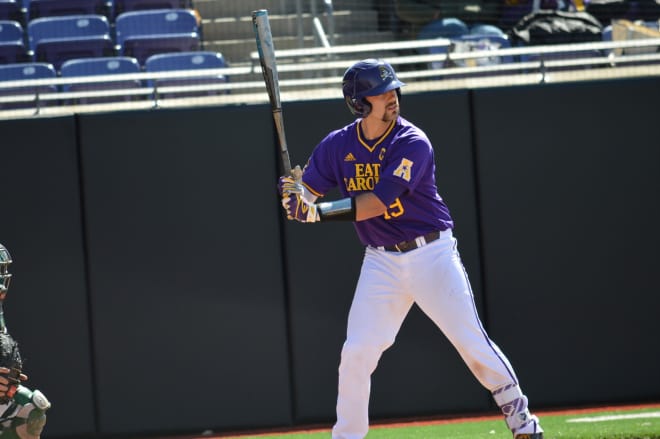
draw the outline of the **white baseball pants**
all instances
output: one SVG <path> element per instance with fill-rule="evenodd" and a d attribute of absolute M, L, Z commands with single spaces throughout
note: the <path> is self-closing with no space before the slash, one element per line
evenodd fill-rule
<path fill-rule="evenodd" d="M 508 360 L 486 333 L 479 318 L 469 282 L 456 247 L 456 241 L 449 229 L 437 240 L 410 252 L 398 253 L 367 247 L 355 293 L 348 317 L 347 336 L 342 349 L 338 384 L 337 421 L 332 430 L 332 439 L 361 439 L 366 436 L 369 426 L 368 412 L 371 376 L 383 352 L 392 345 L 405 317 L 414 303 L 434 322 L 455 347 L 469 368 L 482 385 L 492 392 L 500 387 L 517 383 L 517 378 Z"/>

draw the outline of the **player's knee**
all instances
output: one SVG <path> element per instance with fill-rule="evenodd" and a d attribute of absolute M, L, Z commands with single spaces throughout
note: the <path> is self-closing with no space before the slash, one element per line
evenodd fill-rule
<path fill-rule="evenodd" d="M 345 368 L 355 371 L 360 370 L 367 374 L 371 374 L 375 369 L 384 350 L 382 347 L 360 342 L 352 342 L 348 341 L 344 344 L 341 355 L 340 371 Z"/>
<path fill-rule="evenodd" d="M 29 402 L 23 404 L 15 415 L 15 419 L 12 423 L 12 427 L 15 428 L 18 437 L 26 439 L 38 439 L 42 433 L 46 423 L 46 411 L 50 409 L 51 405 L 47 398 L 41 391 L 37 390 L 32 391 L 27 388 L 20 386 L 17 399 L 25 398 L 29 398 Z"/>

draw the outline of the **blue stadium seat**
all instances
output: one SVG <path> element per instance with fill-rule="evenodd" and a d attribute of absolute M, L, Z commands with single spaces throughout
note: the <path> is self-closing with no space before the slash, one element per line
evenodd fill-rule
<path fill-rule="evenodd" d="M 29 61 L 29 56 L 25 45 L 23 29 L 19 22 L 11 20 L 0 20 L 0 64 L 16 63 Z"/>
<path fill-rule="evenodd" d="M 0 42 L 6 42 L 19 40 L 24 41 L 24 32 L 23 28 L 19 22 L 12 20 L 0 20 Z"/>
<path fill-rule="evenodd" d="M 111 13 L 113 4 L 111 0 L 22 0 L 28 22 L 37 18 L 54 16 L 81 15 L 92 14 L 105 16 L 110 20 L 112 17 Z"/>
<path fill-rule="evenodd" d="M 100 57 L 98 58 L 91 58 L 75 59 L 69 60 L 63 63 L 60 69 L 60 77 L 64 78 L 87 77 L 92 76 L 121 74 L 140 73 L 141 69 L 136 59 L 129 57 Z M 127 79 L 121 81 L 84 83 L 76 84 L 65 84 L 61 87 L 63 92 L 70 92 L 100 90 L 135 89 L 143 87 L 141 81 L 136 79 Z M 129 101 L 137 99 L 129 95 L 118 96 L 78 98 L 76 102 L 81 104 L 125 101 Z"/>
<path fill-rule="evenodd" d="M 15 64 L 0 65 L 0 84 L 3 81 L 12 81 L 38 79 L 48 79 L 57 77 L 56 71 L 51 64 L 43 63 L 17 63 Z M 0 103 L 0 108 L 5 109 L 13 109 L 37 107 L 47 105 L 53 105 L 53 101 L 39 101 L 39 95 L 45 93 L 56 93 L 58 88 L 54 85 L 40 85 L 38 86 L 30 85 L 26 86 L 7 88 L 0 88 L 0 96 L 19 95 L 34 95 L 34 98 L 27 102 L 5 103 Z"/>
<path fill-rule="evenodd" d="M 125 12 L 142 10 L 165 9 L 192 9 L 192 0 L 114 0 L 114 12 L 117 16 Z"/>
<path fill-rule="evenodd" d="M 88 15 L 59 16 L 38 18 L 30 21 L 27 28 L 29 47 L 33 54 L 34 61 L 47 62 L 53 64 L 58 71 L 63 62 L 69 59 L 106 56 L 115 56 L 115 46 L 110 34 L 110 26 L 106 17 L 102 15 Z"/>
<path fill-rule="evenodd" d="M 29 61 L 29 56 L 25 47 L 19 40 L 15 42 L 0 42 L 0 65 L 7 64 L 25 62 Z"/>
<path fill-rule="evenodd" d="M 0 20 L 10 20 L 17 21 L 22 24 L 24 24 L 24 17 L 22 9 L 22 3 L 18 0 L 0 0 Z"/>
<path fill-rule="evenodd" d="M 183 9 L 158 9 L 126 12 L 118 15 L 115 22 L 116 42 L 119 48 L 119 55 L 136 57 L 142 66 L 147 58 L 152 55 L 161 53 L 193 51 L 198 50 L 200 43 L 199 29 L 196 16 L 191 10 Z"/>
<path fill-rule="evenodd" d="M 205 69 L 214 69 L 227 67 L 227 64 L 222 54 L 210 51 L 195 51 L 191 52 L 169 53 L 152 55 L 145 62 L 145 72 L 181 71 Z M 205 77 L 167 79 L 149 80 L 147 85 L 151 87 L 165 87 L 181 85 L 206 85 L 228 83 L 228 77 L 219 73 L 213 76 Z M 226 94 L 229 91 L 217 90 L 204 90 L 202 91 L 190 91 L 173 94 L 158 94 L 162 98 L 175 97 L 209 96 L 213 95 Z"/>

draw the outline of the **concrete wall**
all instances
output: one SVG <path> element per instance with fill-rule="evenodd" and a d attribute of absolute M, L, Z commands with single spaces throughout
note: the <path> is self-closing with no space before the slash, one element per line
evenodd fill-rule
<path fill-rule="evenodd" d="M 0 180 L 5 191 L 0 218 L 0 240 L 13 255 L 12 283 L 4 309 L 10 331 L 21 344 L 29 386 L 43 390 L 54 403 L 44 438 L 105 437 L 117 435 L 190 433 L 333 422 L 337 369 L 346 320 L 363 252 L 350 223 L 305 225 L 284 221 L 276 194 L 277 162 L 270 111 L 267 106 L 230 107 L 115 113 L 0 121 Z M 510 358 L 534 407 L 657 400 L 660 394 L 656 372 L 660 357 L 655 345 L 660 326 L 654 315 L 660 304 L 654 275 L 659 245 L 660 133 L 653 107 L 660 99 L 660 79 L 651 79 L 417 94 L 403 96 L 403 115 L 425 130 L 435 145 L 438 186 L 458 224 L 455 232 L 486 328 Z M 413 308 L 394 346 L 387 351 L 374 375 L 371 410 L 374 418 L 494 410 L 488 394 L 475 380 L 446 339 L 417 308 Z M 342 100 L 286 103 L 285 121 L 292 160 L 302 165 L 322 135 L 352 120 Z"/>

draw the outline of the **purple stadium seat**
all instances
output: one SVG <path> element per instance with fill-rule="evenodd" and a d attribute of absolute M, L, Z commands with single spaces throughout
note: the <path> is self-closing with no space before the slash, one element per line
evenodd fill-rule
<path fill-rule="evenodd" d="M 43 79 L 56 78 L 56 72 L 54 68 L 51 64 L 43 63 L 18 63 L 14 64 L 0 65 L 0 84 L 4 81 L 12 81 L 36 79 Z M 52 101 L 39 101 L 39 95 L 45 93 L 53 93 L 57 92 L 57 87 L 53 85 L 42 85 L 38 86 L 30 85 L 31 86 L 14 87 L 4 89 L 0 88 L 0 96 L 23 95 L 34 95 L 33 99 L 28 102 L 4 103 L 0 103 L 0 108 L 5 109 L 13 109 L 37 107 L 47 105 Z"/>
<path fill-rule="evenodd" d="M 101 15 L 75 15 L 69 16 L 42 17 L 30 21 L 27 28 L 29 45 L 30 49 L 33 53 L 34 60 L 52 63 L 57 70 L 63 62 L 69 59 L 106 56 L 111 56 L 115 54 L 114 43 L 110 35 L 110 28 L 107 18 Z"/>
<path fill-rule="evenodd" d="M 60 77 L 65 78 L 84 77 L 104 75 L 110 75 L 136 73 L 140 73 L 141 69 L 136 59 L 129 57 L 102 57 L 98 58 L 91 58 L 75 59 L 69 60 L 63 63 L 60 69 Z M 99 82 L 75 84 L 66 84 L 62 86 L 62 92 L 68 92 L 102 90 L 133 89 L 143 87 L 140 80 L 127 80 L 108 82 Z M 129 95 L 127 96 L 117 96 L 99 97 L 80 98 L 76 101 L 81 104 L 92 103 L 127 101 L 135 100 Z"/>
<path fill-rule="evenodd" d="M 117 17 L 115 23 L 116 42 L 119 48 L 119 55 L 136 57 L 142 66 L 147 58 L 152 55 L 161 53 L 194 51 L 198 50 L 200 43 L 199 29 L 196 16 L 191 10 L 183 9 L 160 9 L 125 12 Z"/>
<path fill-rule="evenodd" d="M 222 54 L 217 52 L 205 51 L 195 51 L 191 52 L 169 53 L 153 55 L 145 61 L 145 72 L 184 71 L 191 70 L 225 68 L 227 64 Z M 148 81 L 148 86 L 153 87 L 165 87 L 181 85 L 198 85 L 228 83 L 228 78 L 224 75 L 219 74 L 208 77 L 161 79 Z M 177 97 L 206 96 L 224 94 L 228 93 L 227 91 L 217 90 L 206 90 L 204 91 L 190 91 L 179 93 L 159 94 L 160 98 Z"/>

